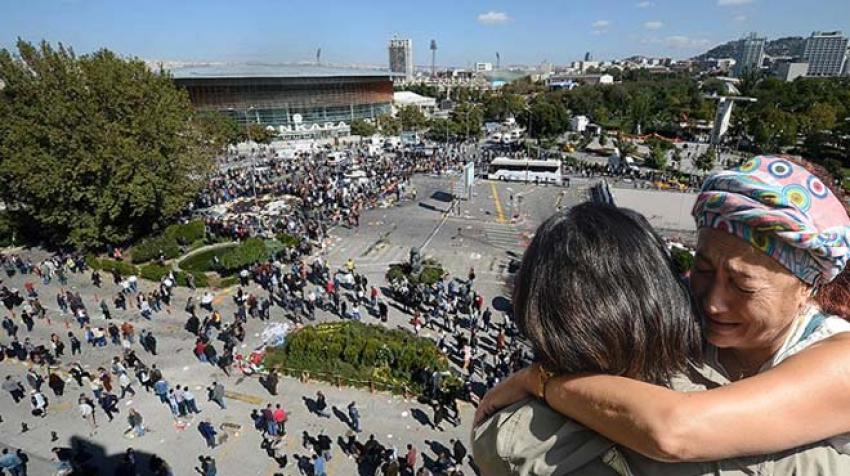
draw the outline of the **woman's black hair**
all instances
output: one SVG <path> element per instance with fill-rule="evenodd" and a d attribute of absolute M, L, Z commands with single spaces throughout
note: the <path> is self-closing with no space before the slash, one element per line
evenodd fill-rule
<path fill-rule="evenodd" d="M 516 278 L 513 298 L 514 312 L 521 332 L 526 336 L 544 367 L 556 373 L 600 373 L 624 376 L 666 386 L 674 374 L 687 370 L 688 363 L 701 361 L 703 341 L 698 322 L 693 313 L 688 291 L 675 272 L 665 245 L 643 216 L 636 212 L 605 204 L 584 203 L 554 215 L 541 225 L 524 256 Z"/>

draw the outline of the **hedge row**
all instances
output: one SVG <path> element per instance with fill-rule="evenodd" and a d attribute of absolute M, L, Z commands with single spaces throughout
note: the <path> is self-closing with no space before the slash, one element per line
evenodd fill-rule
<path fill-rule="evenodd" d="M 449 362 L 430 339 L 419 337 L 409 332 L 351 321 L 345 321 L 304 327 L 290 335 L 283 346 L 268 349 L 265 358 L 265 367 L 279 369 L 287 373 L 309 372 L 316 378 L 332 382 L 338 377 L 354 385 L 367 386 L 373 381 L 379 388 L 389 388 L 399 393 L 406 389 L 415 393 L 423 393 L 421 382 L 414 380 L 416 375 L 424 369 L 445 371 L 449 369 Z"/>
<path fill-rule="evenodd" d="M 301 238 L 287 233 L 281 233 L 276 235 L 276 239 L 284 246 L 289 247 L 297 247 L 302 242 Z"/>
<path fill-rule="evenodd" d="M 222 254 L 220 258 L 220 265 L 222 270 L 226 272 L 236 272 L 254 264 L 268 259 L 269 253 L 265 243 L 262 239 L 256 238 L 252 238 L 242 241 L 238 246 L 228 249 L 227 252 Z"/>
<path fill-rule="evenodd" d="M 119 274 L 123 276 L 138 275 L 139 271 L 137 267 L 125 261 L 120 261 L 108 258 L 97 258 L 93 256 L 86 256 L 86 263 L 90 268 L 100 270 L 111 273 L 115 269 Z"/>
<path fill-rule="evenodd" d="M 174 224 L 166 228 L 162 234 L 144 240 L 135 245 L 131 249 L 131 254 L 133 263 L 142 263 L 158 259 L 161 253 L 167 259 L 174 259 L 181 255 L 181 246 L 185 246 L 197 241 L 202 240 L 205 236 L 205 223 L 201 220 L 195 220 L 185 224 Z"/>

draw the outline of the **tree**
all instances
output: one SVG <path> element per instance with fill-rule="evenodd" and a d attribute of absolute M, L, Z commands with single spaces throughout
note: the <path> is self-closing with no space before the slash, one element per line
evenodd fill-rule
<path fill-rule="evenodd" d="M 177 88 L 166 71 L 151 72 L 141 60 L 120 58 L 106 49 L 79 57 L 60 44 L 56 49 L 44 41 L 37 47 L 19 39 L 17 56 L 5 49 L 0 50 L 0 75 L 5 85 L 0 91 L 0 196 L 17 224 L 25 225 L 43 241 L 56 245 L 97 248 L 109 243 L 124 243 L 165 225 L 195 197 L 212 165 L 212 150 L 200 127 L 192 121 L 193 111 L 186 92 Z"/>
<path fill-rule="evenodd" d="M 373 136 L 377 131 L 377 128 L 372 124 L 362 119 L 354 119 L 351 123 L 350 127 L 351 129 L 351 134 L 363 137 Z"/>
<path fill-rule="evenodd" d="M 520 95 L 497 91 L 486 95 L 483 102 L 484 110 L 484 116 L 487 120 L 496 121 L 502 121 L 512 116 L 516 117 L 521 115 L 526 107 L 525 99 Z"/>
<path fill-rule="evenodd" d="M 694 164 L 697 169 L 704 172 L 709 172 L 714 168 L 716 160 L 716 151 L 714 147 L 709 147 L 706 152 L 697 157 Z"/>
<path fill-rule="evenodd" d="M 464 102 L 457 105 L 452 113 L 452 120 L 456 125 L 457 130 L 459 134 L 463 134 L 464 136 L 477 137 L 480 135 L 483 121 L 483 112 L 481 107 L 475 104 L 468 102 Z"/>
<path fill-rule="evenodd" d="M 842 167 L 842 163 L 838 160 L 834 159 L 827 159 L 822 162 L 824 167 L 831 176 L 835 179 L 842 180 L 844 177 L 844 171 Z"/>
<path fill-rule="evenodd" d="M 268 144 L 274 140 L 277 136 L 277 134 L 274 130 L 270 130 L 268 127 L 258 123 L 249 123 L 246 132 L 246 128 L 242 128 L 240 136 L 242 140 L 249 140 L 261 144 Z"/>
<path fill-rule="evenodd" d="M 388 115 L 381 115 L 376 118 L 378 128 L 383 134 L 391 136 L 399 135 L 401 131 L 401 124 L 398 119 Z"/>
<path fill-rule="evenodd" d="M 666 151 L 660 147 L 656 146 L 651 148 L 649 157 L 645 161 L 645 166 L 655 169 L 662 170 L 666 169 L 668 161 Z"/>
<path fill-rule="evenodd" d="M 429 122 L 429 129 L 426 135 L 427 138 L 434 141 L 445 142 L 457 136 L 457 124 L 448 119 L 438 118 L 432 118 Z"/>
<path fill-rule="evenodd" d="M 567 130 L 569 123 L 569 115 L 566 109 L 557 97 L 546 97 L 542 96 L 537 98 L 531 106 L 530 112 L 531 122 L 529 126 L 530 135 L 537 138 L 554 136 L 562 133 Z"/>
<path fill-rule="evenodd" d="M 417 130 L 425 127 L 428 122 L 427 118 L 417 106 L 407 106 L 399 109 L 397 117 L 400 122 L 400 127 L 404 130 Z"/>
<path fill-rule="evenodd" d="M 240 126 L 232 117 L 213 111 L 204 111 L 196 114 L 193 121 L 200 131 L 203 136 L 213 146 L 219 149 L 238 142 L 242 135 Z"/>

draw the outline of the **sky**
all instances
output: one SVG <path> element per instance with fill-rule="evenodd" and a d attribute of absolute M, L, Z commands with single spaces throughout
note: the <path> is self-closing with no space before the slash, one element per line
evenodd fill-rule
<path fill-rule="evenodd" d="M 18 37 L 30 41 L 62 42 L 81 55 L 104 47 L 127 56 L 156 60 L 283 63 L 315 60 L 316 50 L 322 48 L 322 63 L 387 66 L 387 41 L 394 36 L 413 39 L 415 64 L 430 65 L 430 39 L 437 40 L 437 64 L 463 67 L 479 61 L 494 62 L 498 51 L 503 65 L 552 63 L 558 65 L 581 59 L 589 51 L 594 59 L 616 59 L 638 54 L 687 58 L 751 31 L 770 38 L 785 36 L 807 36 L 814 30 L 842 30 L 850 36 L 850 0 L 417 0 L 71 0 L 0 0 L 0 47 L 12 49 Z"/>

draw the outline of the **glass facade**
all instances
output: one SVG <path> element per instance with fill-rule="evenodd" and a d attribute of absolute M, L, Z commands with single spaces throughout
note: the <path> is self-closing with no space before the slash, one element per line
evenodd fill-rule
<path fill-rule="evenodd" d="M 373 119 L 380 115 L 390 113 L 393 94 L 392 82 L 388 76 L 366 76 L 330 77 L 281 77 L 273 78 L 251 77 L 193 78 L 176 78 L 175 82 L 187 90 L 193 104 L 199 109 L 216 110 L 231 116 L 243 125 L 246 121 L 274 127 L 293 127 L 299 124 L 298 115 L 302 126 L 307 125 L 344 122 L 348 124 L 355 119 Z"/>

